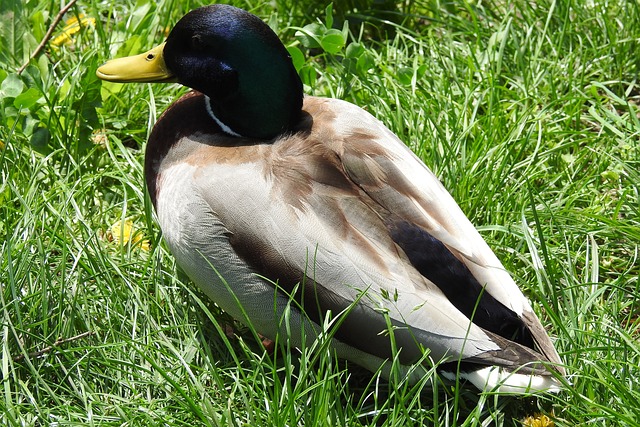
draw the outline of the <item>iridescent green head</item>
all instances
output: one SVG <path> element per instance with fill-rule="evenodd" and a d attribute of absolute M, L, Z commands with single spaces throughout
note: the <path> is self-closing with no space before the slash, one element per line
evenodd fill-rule
<path fill-rule="evenodd" d="M 97 75 L 102 79 L 115 82 L 168 82 L 175 81 L 208 95 L 212 113 L 230 133 L 252 138 L 271 139 L 293 128 L 300 118 L 303 94 L 301 81 L 284 46 L 273 31 L 259 18 L 241 9 L 226 5 L 212 5 L 193 10 L 182 18 L 171 31 L 165 43 L 143 54 L 109 61 L 97 70 Z"/>

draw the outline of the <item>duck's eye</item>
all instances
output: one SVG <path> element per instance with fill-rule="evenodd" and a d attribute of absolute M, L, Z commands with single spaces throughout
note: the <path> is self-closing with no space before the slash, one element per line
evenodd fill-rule
<path fill-rule="evenodd" d="M 150 61 L 154 59 L 155 59 L 155 54 L 151 53 L 148 53 L 146 57 L 147 60 Z"/>

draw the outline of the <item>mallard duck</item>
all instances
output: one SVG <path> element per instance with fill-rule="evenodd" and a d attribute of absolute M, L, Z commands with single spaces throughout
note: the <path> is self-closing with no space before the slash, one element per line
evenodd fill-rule
<path fill-rule="evenodd" d="M 192 10 L 175 25 L 165 43 L 141 55 L 111 60 L 96 70 L 99 78 L 113 82 L 178 82 L 193 89 L 170 106 L 156 122 L 146 147 L 145 172 L 147 187 L 166 243 L 182 269 L 222 309 L 267 337 L 286 336 L 293 347 L 312 342 L 328 323 L 337 326 L 330 343 L 338 356 L 389 376 L 394 356 L 406 372 L 420 372 L 408 367 L 420 360 L 435 362 L 445 379 L 457 375 L 484 391 L 521 392 L 558 389 L 563 370 L 556 350 L 525 296 L 434 174 L 385 125 L 364 110 L 343 100 L 304 96 L 303 85 L 282 42 L 261 19 L 243 10 L 225 5 L 213 5 Z"/>

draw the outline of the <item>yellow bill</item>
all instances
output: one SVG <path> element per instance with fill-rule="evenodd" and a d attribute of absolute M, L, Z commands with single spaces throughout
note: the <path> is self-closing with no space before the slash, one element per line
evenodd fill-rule
<path fill-rule="evenodd" d="M 138 55 L 114 59 L 107 62 L 97 69 L 96 74 L 100 79 L 112 82 L 124 83 L 135 82 L 176 82 L 175 76 L 169 71 L 165 64 L 163 51 L 164 43 L 144 53 Z"/>

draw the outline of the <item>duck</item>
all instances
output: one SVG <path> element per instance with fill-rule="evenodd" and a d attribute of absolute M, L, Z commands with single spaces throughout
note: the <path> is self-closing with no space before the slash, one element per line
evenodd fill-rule
<path fill-rule="evenodd" d="M 216 4 L 193 9 L 178 21 L 162 44 L 142 54 L 110 60 L 96 70 L 98 78 L 111 82 L 176 82 L 191 89 L 166 109 L 149 134 L 144 163 L 146 185 L 165 242 L 180 268 L 210 299 L 238 321 L 248 324 L 267 338 L 285 337 L 289 346 L 298 347 L 327 336 L 334 354 L 388 378 L 400 373 L 417 381 L 434 365 L 442 380 L 465 381 L 483 391 L 523 394 L 561 390 L 565 371 L 558 353 L 525 295 L 435 175 L 396 135 L 364 109 L 343 100 L 304 95 L 302 82 L 285 47 L 271 28 L 257 16 L 233 6 Z"/>

